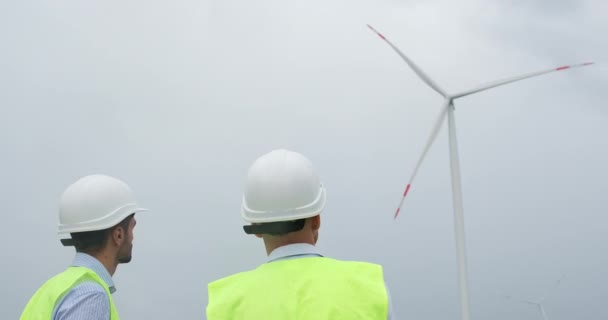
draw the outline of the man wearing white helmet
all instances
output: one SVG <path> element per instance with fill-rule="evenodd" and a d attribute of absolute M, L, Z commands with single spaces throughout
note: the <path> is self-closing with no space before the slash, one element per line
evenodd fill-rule
<path fill-rule="evenodd" d="M 20 320 L 119 320 L 111 295 L 116 290 L 112 278 L 118 264 L 130 262 L 132 253 L 133 229 L 136 223 L 134 214 L 146 210 L 138 206 L 132 191 L 128 185 L 121 180 L 104 175 L 89 175 L 80 179 L 68 187 L 61 196 L 59 215 L 59 234 L 70 234 L 72 238 L 60 240 L 64 246 L 75 246 L 76 255 L 71 265 L 66 270 L 47 281 L 31 298 L 21 316 Z"/>
<path fill-rule="evenodd" d="M 346 319 L 391 319 L 390 297 L 384 282 L 382 267 L 371 263 L 335 260 L 324 256 L 315 247 L 321 222 L 320 216 L 326 201 L 325 190 L 308 159 L 299 153 L 281 149 L 273 151 L 257 159 L 249 169 L 242 204 L 242 216 L 250 225 L 244 226 L 244 231 L 263 239 L 268 257 L 268 261 L 254 270 L 238 273 L 208 284 L 209 301 L 206 309 L 207 320 L 229 319 L 250 320 L 269 319 L 299 319 L 303 320 Z"/>

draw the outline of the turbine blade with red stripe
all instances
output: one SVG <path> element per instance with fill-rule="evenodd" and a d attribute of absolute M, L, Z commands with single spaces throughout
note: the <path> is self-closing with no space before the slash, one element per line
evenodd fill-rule
<path fill-rule="evenodd" d="M 401 50 L 391 43 L 386 37 L 376 30 L 369 24 L 367 26 L 388 44 L 392 47 L 395 52 L 405 61 L 422 80 L 434 90 L 444 97 L 447 97 L 447 93 L 442 89 L 425 73 L 411 60 L 407 56 L 401 52 Z"/>
<path fill-rule="evenodd" d="M 439 113 L 437 117 L 434 125 L 429 136 L 421 154 L 411 175 L 394 216 L 394 219 L 396 219 L 400 212 L 404 202 L 405 198 L 408 194 L 410 190 L 412 184 L 419 170 L 421 165 L 427 154 L 430 148 L 434 142 L 446 117 L 448 109 L 450 105 L 450 100 L 446 99 L 446 100 Z"/>
<path fill-rule="evenodd" d="M 587 62 L 571 65 L 567 65 L 540 71 L 530 73 L 509 78 L 498 80 L 460 93 L 453 95 L 453 98 L 457 98 L 465 96 L 489 89 L 507 84 L 526 79 L 550 73 L 560 71 L 581 67 L 588 66 L 594 64 L 593 62 Z"/>

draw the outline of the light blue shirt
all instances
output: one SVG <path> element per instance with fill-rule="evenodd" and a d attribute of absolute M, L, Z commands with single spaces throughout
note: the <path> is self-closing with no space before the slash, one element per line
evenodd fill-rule
<path fill-rule="evenodd" d="M 100 284 L 90 281 L 74 286 L 57 304 L 53 312 L 52 320 L 110 320 L 110 302 L 105 290 Z M 106 284 L 109 288 L 112 294 L 116 291 L 112 278 L 107 270 L 96 258 L 84 253 L 77 253 L 71 266 L 85 267 L 94 271 Z"/>
<path fill-rule="evenodd" d="M 306 243 L 298 243 L 296 244 L 292 244 L 279 247 L 275 249 L 269 254 L 267 262 L 271 262 L 279 260 L 292 259 L 305 257 L 316 256 L 323 257 L 319 250 L 313 245 Z M 387 290 L 388 306 L 388 315 L 387 319 L 390 320 L 394 319 L 393 314 L 391 298 L 389 290 L 387 285 L 385 284 L 386 292 Z"/>

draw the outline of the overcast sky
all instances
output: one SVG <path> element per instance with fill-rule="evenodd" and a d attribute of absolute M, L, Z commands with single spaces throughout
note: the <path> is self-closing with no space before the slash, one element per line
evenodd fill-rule
<path fill-rule="evenodd" d="M 264 263 L 265 253 L 261 240 L 244 234 L 239 209 L 246 170 L 257 157 L 279 147 L 304 153 L 316 167 L 329 193 L 318 245 L 328 257 L 362 260 L 383 264 L 398 319 L 460 319 L 446 127 L 431 150 L 397 222 L 391 217 L 441 104 L 441 98 L 424 84 L 393 51 L 366 27 L 367 22 L 380 30 L 450 93 L 488 81 L 560 65 L 593 60 L 597 65 L 543 76 L 457 100 L 456 116 L 462 174 L 473 319 L 541 319 L 535 307 L 504 299 L 505 295 L 534 299 L 549 293 L 545 306 L 549 319 L 607 319 L 608 277 L 608 139 L 608 87 L 607 2 L 601 0 L 565 1 L 481 1 L 312 0 L 295 2 L 280 0 L 79 1 L 7 0 L 0 2 L 0 211 L 2 215 L 0 291 L 0 319 L 16 319 L 37 287 L 71 263 L 74 249 L 62 247 L 56 235 L 58 198 L 66 187 L 84 174 L 105 173 L 128 181 L 148 213 L 138 214 L 133 262 L 119 267 L 114 277 L 118 291 L 113 296 L 123 319 L 204 319 L 208 282 Z M 555 291 L 554 284 L 564 274 L 564 281 Z"/>

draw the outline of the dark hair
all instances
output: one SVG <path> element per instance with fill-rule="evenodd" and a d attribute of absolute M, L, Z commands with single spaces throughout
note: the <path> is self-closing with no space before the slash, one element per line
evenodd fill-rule
<path fill-rule="evenodd" d="M 297 219 L 299 220 L 286 221 L 263 223 L 243 226 L 245 233 L 250 234 L 267 234 L 276 236 L 280 236 L 285 235 L 289 233 L 302 230 L 305 224 L 306 219 Z"/>
<path fill-rule="evenodd" d="M 105 247 L 108 237 L 116 228 L 121 227 L 126 231 L 134 215 L 135 214 L 131 214 L 116 225 L 112 227 L 105 229 L 85 232 L 71 233 L 72 242 L 77 252 L 90 253 L 95 253 L 101 250 Z"/>

